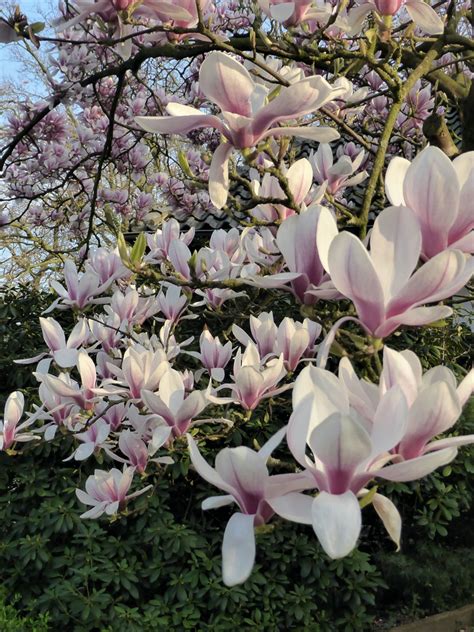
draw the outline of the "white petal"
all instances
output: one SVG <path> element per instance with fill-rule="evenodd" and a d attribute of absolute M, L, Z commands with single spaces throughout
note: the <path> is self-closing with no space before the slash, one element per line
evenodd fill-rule
<path fill-rule="evenodd" d="M 357 498 L 350 490 L 343 494 L 333 495 L 322 491 L 314 500 L 312 506 L 313 528 L 323 548 L 329 557 L 336 559 L 346 556 L 355 548 L 361 529 L 361 510 Z"/>
<path fill-rule="evenodd" d="M 251 574 L 255 559 L 256 550 L 254 528 L 254 516 L 240 513 L 236 513 L 231 518 L 227 524 L 224 535 L 222 550 L 222 567 L 224 584 L 230 587 L 243 583 Z"/>

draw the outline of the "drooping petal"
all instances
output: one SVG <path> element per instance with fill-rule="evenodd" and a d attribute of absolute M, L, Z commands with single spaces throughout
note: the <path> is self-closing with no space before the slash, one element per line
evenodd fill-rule
<path fill-rule="evenodd" d="M 227 143 L 221 143 L 214 153 L 209 170 L 209 193 L 211 201 L 218 210 L 224 207 L 227 201 L 229 189 L 229 183 L 228 162 L 231 154 L 234 148 L 231 144 Z"/>
<path fill-rule="evenodd" d="M 313 528 L 324 550 L 331 559 L 336 559 L 346 556 L 355 548 L 361 529 L 361 510 L 356 496 L 350 491 L 346 491 L 344 494 L 336 495 L 320 492 L 313 502 L 312 506 Z"/>
<path fill-rule="evenodd" d="M 388 319 L 375 331 L 375 335 L 380 338 L 387 337 L 401 325 L 416 326 L 421 326 L 430 324 L 442 320 L 451 316 L 453 312 L 452 308 L 445 306 L 437 306 L 433 307 L 419 307 L 410 309 L 401 314 Z"/>
<path fill-rule="evenodd" d="M 422 0 L 406 0 L 405 7 L 414 23 L 425 32 L 431 35 L 441 34 L 444 30 L 444 23 L 435 10 Z"/>
<path fill-rule="evenodd" d="M 254 516 L 240 513 L 236 513 L 231 518 L 227 524 L 224 534 L 222 549 L 222 568 L 224 584 L 230 587 L 243 583 L 251 574 L 255 559 L 256 550 L 254 528 Z"/>
<path fill-rule="evenodd" d="M 391 500 L 380 494 L 376 493 L 372 499 L 372 503 L 375 510 L 381 519 L 388 534 L 397 547 L 398 552 L 400 549 L 400 541 L 402 525 L 401 517 L 398 510 Z"/>
<path fill-rule="evenodd" d="M 203 501 L 201 507 L 205 511 L 211 509 L 216 509 L 221 507 L 226 506 L 235 502 L 233 495 L 225 495 L 221 496 L 212 497 L 208 498 Z"/>
<path fill-rule="evenodd" d="M 190 434 L 187 434 L 188 446 L 191 460 L 198 474 L 205 480 L 212 485 L 234 496 L 235 490 L 224 481 L 214 468 L 212 468 L 202 456 L 194 440 Z"/>

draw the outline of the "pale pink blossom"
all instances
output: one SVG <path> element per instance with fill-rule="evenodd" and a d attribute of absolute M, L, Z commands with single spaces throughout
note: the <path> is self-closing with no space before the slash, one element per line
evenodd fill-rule
<path fill-rule="evenodd" d="M 143 390 L 140 396 L 150 412 L 160 417 L 172 430 L 173 436 L 177 437 L 187 432 L 194 418 L 202 412 L 209 403 L 207 392 L 195 390 L 186 395 L 184 377 L 176 370 L 169 368 L 160 379 L 157 393 L 149 390 Z"/>
<path fill-rule="evenodd" d="M 210 400 L 216 403 L 236 403 L 240 405 L 246 410 L 254 410 L 263 399 L 275 396 L 291 388 L 291 383 L 278 387 L 277 385 L 286 374 L 282 353 L 279 357 L 269 360 L 263 367 L 258 349 L 253 342 L 249 342 L 243 354 L 239 348 L 235 357 L 233 367 L 233 383 L 225 383 L 217 389 L 229 388 L 233 394 L 229 397 L 217 397 L 213 395 L 209 396 Z"/>
<path fill-rule="evenodd" d="M 433 35 L 442 33 L 444 29 L 444 22 L 432 7 L 428 3 L 423 0 L 405 0 L 402 2 L 399 0 L 368 0 L 357 5 L 346 14 L 341 15 L 336 21 L 336 25 L 341 29 L 351 35 L 355 35 L 361 31 L 365 20 L 368 15 L 373 13 L 376 19 L 383 24 L 382 19 L 383 16 L 392 16 L 402 8 L 406 9 L 411 20 L 423 31 L 429 34 Z"/>
<path fill-rule="evenodd" d="M 435 469 L 450 462 L 457 454 L 456 446 L 441 447 L 437 451 L 401 461 L 392 452 L 408 431 L 408 406 L 404 393 L 397 383 L 380 397 L 371 425 L 367 425 L 362 417 L 351 407 L 349 394 L 343 381 L 324 369 L 310 366 L 304 369 L 296 380 L 293 392 L 293 413 L 288 424 L 287 443 L 293 455 L 312 477 L 319 493 L 315 498 L 299 493 L 292 493 L 270 501 L 272 508 L 284 518 L 306 524 L 311 524 L 324 550 L 332 558 L 342 557 L 350 553 L 357 543 L 361 528 L 361 510 L 357 496 L 367 494 L 366 485 L 374 478 L 379 477 L 392 481 L 409 481 L 424 477 Z M 392 537 L 399 546 L 400 532 L 386 525 L 396 523 L 401 527 L 399 515 L 395 507 L 386 499 L 374 505 Z M 312 456 L 306 453 L 308 445 Z"/>
<path fill-rule="evenodd" d="M 422 239 L 421 257 L 426 260 L 449 248 L 460 250 L 466 253 L 474 253 L 474 152 L 465 152 L 451 161 L 441 149 L 429 145 L 411 162 L 401 157 L 394 157 L 388 166 L 385 183 L 386 192 L 391 204 L 410 207 L 416 215 L 421 229 Z"/>
<path fill-rule="evenodd" d="M 474 389 L 474 368 L 469 372 L 459 385 L 452 371 L 443 366 L 436 366 L 423 373 L 421 363 L 417 356 L 410 350 L 398 352 L 385 346 L 383 353 L 383 369 L 378 387 L 357 377 L 348 358 L 342 358 L 339 367 L 339 375 L 347 390 L 351 406 L 372 425 L 375 413 L 381 398 L 396 384 L 400 387 L 408 403 L 408 419 L 405 433 L 397 445 L 393 447 L 392 453 L 405 460 L 410 459 L 441 449 L 453 446 L 457 447 L 474 442 L 474 435 L 448 437 L 443 439 L 433 440 L 439 434 L 452 430 Z"/>
<path fill-rule="evenodd" d="M 358 238 L 347 232 L 342 232 L 333 239 L 329 249 L 327 264 L 332 282 L 339 292 L 351 300 L 356 308 L 359 320 L 368 333 L 377 338 L 384 338 L 396 330 L 400 325 L 417 326 L 426 325 L 451 315 L 453 310 L 446 306 L 423 307 L 427 303 L 438 302 L 455 294 L 468 282 L 474 269 L 474 259 L 457 250 L 443 251 L 414 271 L 420 257 L 422 237 L 417 218 L 412 210 L 405 207 L 391 207 L 384 210 L 375 221 L 370 240 L 370 253 Z"/>
<path fill-rule="evenodd" d="M 123 471 L 114 468 L 108 472 L 101 470 L 95 470 L 94 475 L 89 476 L 86 481 L 85 492 L 81 490 L 77 489 L 76 494 L 78 498 L 83 504 L 92 506 L 92 508 L 85 512 L 80 517 L 84 519 L 94 519 L 100 517 L 104 512 L 108 515 L 114 515 L 120 510 L 124 509 L 128 501 L 146 492 L 152 488 L 152 484 L 131 494 L 126 493 L 129 491 L 132 482 L 135 469 L 134 467 L 124 467 Z"/>
<path fill-rule="evenodd" d="M 204 480 L 225 492 L 224 496 L 211 497 L 203 501 L 202 508 L 206 510 L 220 507 L 234 503 L 238 505 L 240 512 L 234 513 L 227 524 L 224 534 L 222 549 L 222 563 L 223 581 L 228 587 L 243 583 L 251 574 L 255 559 L 256 550 L 254 528 L 267 522 L 274 513 L 268 502 L 271 498 L 296 490 L 306 489 L 308 479 L 298 474 L 286 474 L 270 476 L 266 464 L 268 459 L 281 441 L 286 431 L 286 427 L 277 432 L 258 452 L 244 446 L 233 448 L 225 448 L 218 453 L 213 468 L 205 461 L 191 435 L 187 435 L 191 460 L 197 472 Z"/>
<path fill-rule="evenodd" d="M 363 149 L 352 159 L 347 155 L 344 154 L 340 156 L 336 163 L 334 163 L 333 154 L 329 145 L 321 143 L 317 151 L 310 154 L 309 159 L 313 170 L 315 181 L 322 185 L 325 185 L 328 193 L 335 195 L 343 191 L 346 187 L 355 186 L 364 181 L 369 176 L 365 170 L 355 175 L 355 172 L 358 171 L 365 157 L 365 153 Z"/>
<path fill-rule="evenodd" d="M 19 422 L 23 414 L 24 404 L 24 398 L 22 392 L 16 391 L 9 395 L 5 404 L 3 420 L 0 423 L 0 450 L 9 450 L 15 442 L 27 442 L 39 438 L 30 432 L 23 432 L 30 426 L 34 423 L 35 419 L 28 419 L 19 425 Z"/>
<path fill-rule="evenodd" d="M 319 127 L 277 127 L 278 123 L 310 114 L 337 96 L 341 90 L 335 89 L 320 76 L 308 77 L 287 87 L 282 87 L 278 95 L 268 103 L 268 91 L 264 86 L 255 83 L 245 67 L 229 55 L 219 52 L 210 52 L 201 66 L 199 77 L 199 85 L 205 96 L 222 110 L 222 118 L 208 114 L 189 106 L 170 102 L 166 108 L 170 116 L 136 118 L 137 123 L 149 132 L 186 134 L 193 130 L 205 127 L 212 127 L 220 131 L 226 140 L 220 144 L 214 153 L 209 172 L 209 192 L 211 200 L 218 209 L 226 204 L 229 186 L 228 162 L 233 150 L 253 147 L 266 138 L 273 136 L 300 136 L 323 142 L 329 142 L 338 138 L 338 133 L 331 128 Z"/>
<path fill-rule="evenodd" d="M 330 298 L 339 296 L 324 269 L 330 244 L 338 232 L 336 221 L 330 210 L 319 205 L 314 205 L 301 213 L 287 218 L 279 227 L 276 240 L 289 272 L 299 274 L 291 283 L 293 293 L 302 303 L 311 304 L 315 302 L 316 298 L 310 290 L 318 289 L 318 294 L 323 298 Z"/>
<path fill-rule="evenodd" d="M 188 354 L 197 358 L 208 372 L 210 376 L 218 382 L 222 382 L 225 376 L 225 369 L 232 356 L 232 343 L 229 341 L 223 345 L 218 336 L 214 337 L 206 328 L 200 336 L 200 352 L 195 352 L 189 351 Z M 196 380 L 200 377 L 202 370 L 196 374 Z"/>

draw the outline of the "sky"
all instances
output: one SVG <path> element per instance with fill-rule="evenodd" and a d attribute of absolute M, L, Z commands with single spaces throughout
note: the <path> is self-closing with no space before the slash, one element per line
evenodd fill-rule
<path fill-rule="evenodd" d="M 45 16 L 51 13 L 52 7 L 58 4 L 53 0 L 26 0 L 4 1 L 0 0 L 1 14 L 4 15 L 9 12 L 4 8 L 4 5 L 19 5 L 21 10 L 28 18 L 30 23 L 41 21 L 45 21 Z M 6 45 L 0 43 L 0 82 L 5 80 L 16 81 L 20 80 L 20 76 L 21 64 L 15 60 L 15 51 L 18 45 L 12 44 Z"/>

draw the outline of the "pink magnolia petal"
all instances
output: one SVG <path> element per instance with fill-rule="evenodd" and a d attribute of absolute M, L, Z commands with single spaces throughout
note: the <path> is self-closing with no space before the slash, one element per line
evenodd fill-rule
<path fill-rule="evenodd" d="M 224 129 L 223 125 L 219 118 L 213 115 L 207 115 L 196 110 L 196 115 L 144 117 L 140 116 L 135 118 L 135 122 L 146 131 L 151 133 L 172 134 L 187 134 L 193 130 L 205 127 L 211 127 L 217 129 L 223 133 Z"/>
<path fill-rule="evenodd" d="M 209 170 L 209 193 L 211 201 L 216 208 L 220 209 L 224 207 L 227 201 L 229 189 L 229 183 L 228 162 L 231 154 L 234 148 L 230 143 L 221 143 L 214 153 Z"/>
<path fill-rule="evenodd" d="M 310 189 L 313 181 L 313 174 L 311 166 L 308 160 L 303 158 L 297 161 L 290 166 L 286 175 L 289 188 L 292 193 L 296 203 L 301 204 L 304 200 Z"/>
<path fill-rule="evenodd" d="M 187 434 L 188 447 L 191 460 L 196 471 L 202 478 L 212 485 L 219 488 L 235 497 L 235 491 L 233 487 L 226 483 L 214 468 L 212 468 L 202 456 L 194 440 L 190 434 Z"/>
<path fill-rule="evenodd" d="M 247 69 L 235 59 L 222 52 L 210 52 L 200 67 L 199 84 L 201 90 L 208 99 L 219 106 L 222 111 L 229 112 L 245 116 L 251 116 L 251 99 L 254 88 L 254 83 Z"/>
<path fill-rule="evenodd" d="M 404 182 L 404 197 L 407 205 L 415 212 L 420 223 L 423 236 L 423 251 L 429 258 L 446 247 L 449 230 L 456 219 L 459 202 L 460 187 L 453 164 L 443 151 L 433 146 L 427 146 L 413 161 L 407 171 Z M 429 8 L 425 2 L 420 3 Z"/>
<path fill-rule="evenodd" d="M 262 133 L 278 122 L 290 119 L 294 119 L 312 112 L 323 106 L 323 105 L 337 96 L 341 91 L 332 87 L 323 77 L 317 76 L 312 76 L 295 83 L 288 87 L 281 88 L 280 93 L 267 105 L 260 110 L 254 120 L 254 132 L 258 135 Z"/>
<path fill-rule="evenodd" d="M 457 449 L 454 447 L 449 447 L 444 449 L 411 459 L 383 467 L 382 469 L 373 472 L 374 476 L 395 482 L 406 482 L 416 480 L 425 477 L 436 469 L 452 461 L 457 456 Z"/>
<path fill-rule="evenodd" d="M 474 444 L 474 434 L 469 435 L 450 437 L 434 441 L 428 444 L 425 449 L 425 454 L 434 451 L 444 450 L 446 448 L 460 447 L 465 445 Z"/>
<path fill-rule="evenodd" d="M 469 280 L 474 269 L 474 258 L 467 258 L 461 251 L 451 250 L 440 253 L 422 265 L 405 285 L 391 301 L 387 307 L 387 316 L 391 317 L 427 302 L 436 302 L 453 295 L 463 287 Z"/>
<path fill-rule="evenodd" d="M 462 410 L 456 393 L 446 382 L 439 382 L 429 386 L 421 391 L 414 403 L 410 408 L 407 429 L 397 451 L 406 459 L 415 457 L 422 453 L 425 446 L 433 437 L 451 428 L 460 416 Z"/>
<path fill-rule="evenodd" d="M 447 318 L 451 316 L 453 311 L 450 307 L 444 306 L 437 306 L 435 307 L 417 307 L 404 312 L 401 314 L 388 319 L 375 331 L 375 335 L 380 338 L 386 337 L 396 330 L 400 325 L 415 326 L 421 326 L 430 324 Z"/>
<path fill-rule="evenodd" d="M 385 209 L 377 218 L 372 229 L 370 240 L 370 254 L 382 286 L 386 299 L 397 294 L 405 285 L 416 267 L 420 256 L 422 238 L 417 219 L 412 210 L 406 207 L 396 206 Z"/>
<path fill-rule="evenodd" d="M 428 34 L 433 35 L 443 33 L 444 29 L 444 22 L 434 10 L 426 3 L 422 0 L 407 0 L 404 6 L 415 24 Z"/>
<path fill-rule="evenodd" d="M 353 302 L 361 320 L 373 333 L 384 320 L 384 293 L 373 263 L 367 251 L 358 238 L 344 231 L 335 237 L 329 249 L 328 261 L 331 278 L 336 288 Z"/>
<path fill-rule="evenodd" d="M 265 462 L 258 453 L 245 446 L 240 446 L 236 448 L 225 448 L 219 452 L 216 458 L 215 469 L 218 474 L 226 484 L 239 491 L 239 497 L 245 503 L 248 496 L 252 501 L 259 496 L 263 497 L 265 488 L 265 482 L 268 477 L 268 471 Z M 251 513 L 252 507 L 242 507 L 240 508 Z"/>
<path fill-rule="evenodd" d="M 208 498 L 203 501 L 201 507 L 203 511 L 211 509 L 216 509 L 221 507 L 226 506 L 235 502 L 233 495 L 225 495 L 221 496 L 212 497 Z"/>
<path fill-rule="evenodd" d="M 388 198 L 392 205 L 397 206 L 406 206 L 403 190 L 403 184 L 407 171 L 411 164 L 410 161 L 404 158 L 396 156 L 390 162 L 387 169 L 385 180 L 385 191 Z"/>
<path fill-rule="evenodd" d="M 287 127 L 273 127 L 258 137 L 261 140 L 270 137 L 278 137 L 282 136 L 293 137 L 300 137 L 322 143 L 330 143 L 340 138 L 340 134 L 335 129 L 330 127 L 320 126 L 294 127 L 289 126 Z"/>

